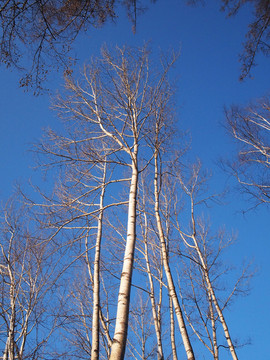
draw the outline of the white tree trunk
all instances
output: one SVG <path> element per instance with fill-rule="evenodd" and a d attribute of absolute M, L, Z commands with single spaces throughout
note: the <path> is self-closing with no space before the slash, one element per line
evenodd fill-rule
<path fill-rule="evenodd" d="M 173 360 L 178 360 L 176 348 L 175 339 L 175 334 L 174 319 L 173 306 L 171 296 L 169 299 L 170 318 L 170 334 L 171 340 L 172 354 Z"/>
<path fill-rule="evenodd" d="M 106 164 L 104 164 L 104 169 L 102 183 L 102 187 L 100 197 L 98 224 L 96 243 L 95 252 L 94 268 L 93 285 L 93 308 L 92 331 L 92 341 L 91 356 L 91 360 L 99 360 L 99 332 L 100 328 L 99 324 L 100 310 L 100 256 L 101 246 L 102 232 L 103 210 L 104 196 L 105 192 L 106 170 Z"/>
<path fill-rule="evenodd" d="M 144 214 L 145 220 L 145 228 L 146 230 L 144 242 L 145 248 L 145 256 L 147 271 L 149 281 L 150 289 L 150 298 L 151 302 L 152 312 L 157 340 L 157 358 L 158 360 L 162 360 L 164 359 L 162 343 L 161 332 L 161 323 L 158 316 L 157 311 L 155 297 L 153 280 L 150 266 L 148 250 L 147 237 L 147 230 L 148 226 L 147 222 L 147 218 L 146 214 Z"/>
<path fill-rule="evenodd" d="M 201 251 L 198 245 L 198 244 L 197 240 L 195 236 L 196 232 L 195 219 L 193 211 L 193 201 L 192 203 L 192 221 L 193 225 L 194 233 L 192 236 L 193 241 L 201 263 L 203 270 L 208 292 L 210 295 L 212 299 L 218 315 L 224 331 L 228 346 L 232 356 L 233 360 L 238 360 L 234 345 L 233 345 L 227 324 L 223 315 L 223 313 L 220 307 L 213 288 L 212 283 L 209 276 L 208 269 L 207 265 L 204 259 Z"/>
<path fill-rule="evenodd" d="M 132 163 L 132 174 L 130 187 L 129 200 L 128 213 L 127 236 L 124 258 L 119 291 L 116 321 L 113 342 L 111 350 L 110 360 L 123 360 L 124 358 L 127 338 L 128 323 L 130 299 L 131 285 L 135 246 L 136 236 L 136 215 L 138 174 L 137 165 L 137 148 L 135 145 L 134 152 L 134 157 Z"/>
<path fill-rule="evenodd" d="M 208 292 L 209 309 L 211 320 L 212 331 L 213 343 L 213 350 L 214 360 L 218 360 L 219 359 L 219 355 L 217 342 L 216 325 L 214 317 L 214 313 L 212 299 L 211 295 Z"/>
<path fill-rule="evenodd" d="M 160 215 L 159 191 L 158 184 L 158 158 L 157 160 L 158 154 L 156 150 L 155 157 L 155 174 L 154 181 L 155 203 L 155 213 L 158 231 L 160 241 L 161 245 L 163 262 L 168 285 L 169 295 L 172 300 L 174 307 L 178 323 L 184 346 L 188 360 L 194 360 L 195 358 L 191 344 L 189 338 L 181 309 L 175 287 L 168 260 L 167 248 L 165 239 L 161 220 Z"/>
<path fill-rule="evenodd" d="M 235 348 L 232 342 L 228 327 L 217 299 L 212 285 L 208 274 L 206 270 L 205 273 L 205 277 L 208 289 L 209 292 L 211 296 L 217 312 L 221 323 L 222 325 L 229 349 L 231 353 L 233 360 L 238 360 L 237 354 L 236 353 Z"/>

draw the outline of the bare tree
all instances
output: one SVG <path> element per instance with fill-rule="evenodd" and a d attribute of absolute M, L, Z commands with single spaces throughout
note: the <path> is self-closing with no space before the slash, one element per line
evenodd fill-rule
<path fill-rule="evenodd" d="M 42 226 L 51 230 L 49 242 L 54 242 L 65 255 L 66 272 L 62 272 L 72 285 L 65 290 L 61 327 L 76 357 L 85 357 L 115 359 L 124 359 L 127 345 L 130 353 L 139 358 L 147 358 L 156 354 L 160 360 L 172 355 L 177 360 L 178 352 L 177 339 L 181 336 L 187 359 L 195 359 L 191 338 L 193 333 L 204 341 L 188 313 L 186 304 L 182 303 L 180 293 L 184 292 L 175 279 L 178 272 L 180 280 L 188 273 L 190 292 L 194 291 L 194 301 L 197 301 L 198 288 L 193 285 L 198 282 L 204 295 L 200 321 L 209 321 L 204 330 L 209 338 L 209 348 L 214 359 L 218 359 L 218 343 L 216 327 L 220 321 L 233 359 L 238 359 L 224 315 L 225 304 L 220 301 L 210 273 L 208 254 L 211 250 L 201 234 L 195 212 L 197 190 L 201 185 L 198 168 L 194 167 L 188 182 L 184 180 L 182 170 L 178 172 L 179 154 L 174 146 L 174 115 L 172 109 L 173 90 L 167 74 L 177 57 L 163 58 L 159 72 L 151 63 L 147 46 L 140 49 L 118 48 L 114 51 L 103 50 L 100 59 L 94 59 L 90 65 L 84 67 L 80 80 L 73 79 L 71 74 L 66 75 L 66 91 L 56 100 L 55 107 L 65 124 L 63 136 L 48 129 L 46 138 L 36 149 L 47 157 L 44 167 L 58 168 L 58 180 L 51 195 L 41 194 L 43 201 L 33 203 L 44 211 L 40 219 Z M 185 231 L 175 215 L 184 204 L 173 199 L 175 194 L 189 199 L 191 211 L 191 229 Z M 174 260 L 179 253 L 173 251 L 177 244 L 185 247 L 185 256 L 195 262 L 194 272 L 190 271 L 190 264 Z M 138 288 L 148 308 L 143 310 L 134 305 Z M 133 329 L 137 341 L 128 339 L 128 327 Z M 140 285 L 133 284 L 133 271 L 136 271 L 136 281 L 142 280 Z M 130 320 L 131 305 L 135 316 Z M 168 293 L 168 299 L 164 297 L 165 289 Z M 168 351 L 168 337 L 170 342 Z"/>
<path fill-rule="evenodd" d="M 188 359 L 195 359 L 192 346 L 190 340 L 187 330 L 179 300 L 176 290 L 174 280 L 173 280 L 171 268 L 169 262 L 167 246 L 160 214 L 160 202 L 159 198 L 160 190 L 159 186 L 160 176 L 161 172 L 159 171 L 158 162 L 158 149 L 155 155 L 155 177 L 154 181 L 155 195 L 155 212 L 158 231 L 160 241 L 162 250 L 162 256 L 164 267 L 165 272 L 167 280 L 168 286 L 169 295 L 172 301 L 175 310 L 178 323 L 181 334 Z"/>
<path fill-rule="evenodd" d="M 51 197 L 46 197 L 43 193 L 42 195 L 46 202 L 35 205 L 42 209 L 43 216 L 41 219 L 43 227 L 51 229 L 50 242 L 60 233 L 63 241 L 57 243 L 60 253 L 64 248 L 66 252 L 62 277 L 66 278 L 72 285 L 64 290 L 67 300 L 60 317 L 63 323 L 62 327 L 67 333 L 68 342 L 73 349 L 75 358 L 81 354 L 89 356 L 97 360 L 104 349 L 108 352 L 112 342 L 108 326 L 108 315 L 106 322 L 102 309 L 102 301 L 107 297 L 105 287 L 103 291 L 103 297 L 100 296 L 100 289 L 102 281 L 101 270 L 101 259 L 104 211 L 109 212 L 111 207 L 128 203 L 126 202 L 108 203 L 104 206 L 105 189 L 126 179 L 107 179 L 107 170 L 106 149 L 101 141 L 101 148 L 96 147 L 102 160 L 98 161 L 94 153 L 89 157 L 87 139 L 85 143 L 80 139 L 76 148 L 69 148 L 68 155 L 63 151 L 69 145 L 73 146 L 77 141 L 58 136 L 50 132 L 50 139 L 53 144 L 43 142 L 41 146 L 43 152 L 58 159 L 65 168 L 55 189 L 55 194 Z M 100 349 L 100 336 L 107 340 L 107 344 Z M 71 156 L 74 156 L 74 161 L 69 162 Z M 77 131 L 75 137 L 80 136 Z"/>
<path fill-rule="evenodd" d="M 93 308 L 92 331 L 92 340 L 91 359 L 94 360 L 99 359 L 99 341 L 100 327 L 99 325 L 101 309 L 100 302 L 100 263 L 101 241 L 102 237 L 103 217 L 104 200 L 106 177 L 106 160 L 103 166 L 103 176 L 101 185 L 100 202 L 100 211 L 98 215 L 97 235 L 96 240 L 95 250 L 94 271 L 94 275 L 92 280 L 93 284 Z M 86 247 L 86 256 L 89 273 L 90 275 L 90 265 L 88 255 L 88 250 Z"/>
<path fill-rule="evenodd" d="M 99 230 L 95 232 L 95 222 L 101 214 L 106 214 L 108 220 L 108 212 L 120 205 L 127 205 L 127 215 L 117 209 L 119 218 L 125 216 L 127 222 L 121 273 L 114 333 L 111 349 L 110 359 L 123 359 L 126 347 L 133 265 L 135 254 L 137 219 L 137 195 L 139 174 L 146 170 L 153 161 L 154 155 L 148 143 L 155 132 L 155 124 L 166 109 L 165 105 L 172 94 L 168 91 L 167 72 L 175 60 L 174 54 L 168 62 L 162 63 L 161 70 L 155 73 L 149 64 L 149 53 L 146 46 L 141 49 L 118 48 L 115 52 L 103 50 L 101 59 L 94 60 L 90 66 L 85 68 L 81 80 L 75 82 L 69 74 L 66 78 L 67 94 L 59 98 L 55 106 L 59 113 L 66 121 L 68 135 L 60 136 L 49 130 L 47 139 L 38 149 L 49 156 L 53 165 L 61 165 L 63 175 L 53 197 L 46 197 L 46 203 L 41 205 L 46 212 L 49 226 L 55 229 L 54 236 L 63 231 L 71 231 L 72 239 L 69 244 L 79 243 L 85 234 L 90 231 L 99 239 Z M 108 180 L 98 178 L 97 168 L 106 164 Z M 127 184 L 128 194 L 120 195 L 116 184 Z M 121 231 L 114 226 L 116 216 L 111 215 L 108 221 L 115 232 L 122 236 Z M 106 188 L 107 200 L 97 203 L 96 196 L 105 197 L 101 190 Z M 107 241 L 111 249 L 116 244 Z M 77 255 L 77 259 L 84 254 L 80 251 Z M 100 249 L 96 241 L 95 250 Z"/>
<path fill-rule="evenodd" d="M 163 157 L 165 150 L 165 146 L 171 134 L 171 128 L 165 133 L 163 129 L 168 121 L 166 114 L 167 105 L 166 100 L 169 101 L 169 88 L 167 91 L 168 98 L 163 100 L 162 105 L 162 111 L 160 112 L 155 125 L 155 136 L 152 140 L 152 144 L 154 153 L 154 177 L 153 181 L 154 193 L 154 206 L 156 226 L 160 243 L 162 254 L 162 261 L 166 277 L 169 295 L 173 304 L 179 328 L 182 338 L 187 357 L 190 360 L 195 358 L 189 335 L 186 326 L 175 284 L 172 274 L 168 252 L 168 243 L 166 240 L 166 234 L 164 230 L 167 227 L 163 225 L 162 218 L 162 208 L 160 200 L 160 195 L 162 191 L 162 186 L 164 186 L 164 175 L 162 167 L 164 162 Z"/>
<path fill-rule="evenodd" d="M 8 203 L 3 212 L 3 217 L 1 225 L 0 264 L 0 273 L 1 285 L 0 294 L 1 298 L 0 311 L 0 345 L 4 360 L 25 359 L 41 357 L 46 351 L 46 346 L 52 333 L 55 328 L 56 322 L 51 311 L 50 303 L 48 300 L 51 293 L 52 286 L 56 286 L 55 265 L 51 266 L 50 257 L 53 257 L 53 253 L 49 252 L 41 237 L 37 232 L 35 234 L 33 221 L 29 222 L 27 215 L 27 209 L 18 207 L 14 200 Z"/>
<path fill-rule="evenodd" d="M 161 326 L 161 311 L 163 295 L 163 287 L 166 286 L 163 282 L 163 270 L 162 257 L 159 244 L 157 244 L 155 233 L 149 224 L 149 216 L 150 210 L 153 205 L 150 200 L 150 207 L 149 204 L 149 193 L 147 196 L 147 188 L 146 184 L 149 179 L 142 176 L 141 181 L 141 185 L 139 201 L 139 220 L 142 236 L 141 244 L 137 240 L 137 249 L 142 255 L 145 261 L 145 267 L 141 263 L 142 270 L 147 274 L 149 285 L 149 295 L 151 304 L 152 314 L 155 329 L 157 348 L 157 360 L 163 360 L 164 358 L 163 344 Z M 155 288 L 155 279 L 158 283 L 157 290 Z M 155 295 L 157 291 L 159 295 Z"/>
<path fill-rule="evenodd" d="M 245 268 L 233 287 L 227 298 L 220 300 L 218 296 L 218 287 L 216 284 L 217 280 L 221 281 L 222 274 L 227 271 L 218 267 L 222 251 L 225 248 L 231 243 L 231 239 L 226 240 L 226 235 L 223 231 L 217 235 L 215 246 L 213 239 L 211 245 L 211 238 L 209 234 L 209 228 L 202 219 L 198 218 L 196 211 L 201 204 L 212 198 L 210 197 L 205 199 L 202 195 L 205 182 L 205 177 L 200 175 L 201 169 L 200 164 L 193 165 L 189 179 L 185 182 L 183 173 L 178 176 L 181 186 L 184 192 L 188 197 L 190 202 L 190 230 L 187 226 L 184 231 L 177 220 L 177 226 L 184 245 L 187 250 L 187 254 L 183 253 L 182 256 L 190 261 L 189 265 L 186 268 L 190 284 L 190 297 L 201 320 L 207 337 L 210 342 L 210 346 L 206 344 L 200 332 L 195 330 L 195 322 L 188 317 L 190 325 L 198 337 L 204 344 L 212 354 L 214 359 L 219 359 L 218 351 L 219 345 L 217 342 L 217 325 L 219 320 L 222 327 L 229 351 L 234 360 L 238 359 L 236 352 L 236 346 L 231 337 L 228 324 L 225 318 L 225 309 L 230 302 L 233 296 L 242 292 L 241 285 L 251 278 L 246 268 Z M 203 302 L 205 302 L 207 311 L 203 310 Z M 208 327 L 210 319 L 210 330 Z M 198 296 L 198 288 L 200 294 Z"/>
<path fill-rule="evenodd" d="M 246 193 L 255 201 L 255 205 L 263 204 L 268 204 L 270 200 L 270 176 L 269 171 L 270 149 L 270 109 L 269 98 L 259 100 L 245 108 L 238 107 L 234 106 L 230 109 L 226 111 L 227 125 L 230 132 L 236 141 L 239 148 L 237 159 L 230 164 L 230 168 Z"/>

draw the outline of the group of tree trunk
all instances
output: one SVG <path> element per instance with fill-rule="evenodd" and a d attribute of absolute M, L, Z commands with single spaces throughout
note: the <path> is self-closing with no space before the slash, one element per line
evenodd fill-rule
<path fill-rule="evenodd" d="M 170 83 L 169 71 L 178 56 L 161 57 L 160 65 L 152 62 L 148 47 L 138 48 L 103 49 L 101 57 L 84 68 L 81 78 L 75 79 L 66 73 L 64 93 L 55 101 L 54 107 L 65 126 L 62 135 L 48 129 L 42 142 L 36 146 L 41 164 L 56 180 L 53 189 L 42 190 L 38 188 L 31 198 L 23 194 L 24 209 L 18 209 L 15 200 L 5 208 L 1 231 L 0 276 L 1 281 L 0 346 L 3 359 L 99 359 L 120 360 L 125 358 L 142 359 L 196 359 L 205 351 L 207 358 L 220 359 L 225 351 L 227 358 L 237 359 L 236 334 L 231 334 L 226 317 L 226 309 L 236 295 L 244 292 L 249 276 L 246 268 L 236 278 L 222 262 L 222 252 L 234 240 L 223 230 L 211 230 L 209 221 L 203 217 L 203 206 L 213 199 L 206 191 L 207 177 L 202 170 L 200 163 L 185 166 L 185 139 L 177 130 L 173 102 L 173 88 Z M 224 277 L 229 273 L 230 280 L 224 289 Z"/>
<path fill-rule="evenodd" d="M 177 130 L 169 71 L 178 56 L 161 57 L 160 65 L 153 63 L 147 46 L 139 49 L 119 48 L 113 51 L 103 49 L 101 57 L 85 67 L 80 79 L 73 79 L 67 58 L 72 43 L 81 31 L 116 18 L 119 7 L 124 5 L 135 29 L 137 13 L 145 7 L 146 1 L 82 0 L 53 1 L 29 0 L 2 0 L 0 4 L 0 62 L 10 66 L 24 68 L 24 54 L 32 53 L 32 62 L 21 80 L 21 86 L 33 86 L 38 91 L 43 88 L 43 82 L 52 64 L 65 68 L 65 91 L 55 102 L 54 107 L 64 124 L 63 134 L 48 130 L 35 150 L 49 178 L 57 179 L 51 189 L 36 188 L 30 196 L 22 192 L 7 203 L 2 212 L 0 254 L 0 358 L 4 360 L 44 359 L 98 359 L 121 360 L 125 358 L 140 359 L 199 359 L 201 354 L 215 360 L 226 358 L 238 359 L 236 334 L 231 334 L 226 310 L 236 295 L 245 293 L 250 275 L 247 267 L 236 276 L 222 261 L 223 250 L 232 244 L 233 238 L 222 229 L 212 228 L 204 213 L 204 206 L 214 199 L 207 191 L 207 178 L 199 162 L 192 164 L 186 161 L 185 139 Z M 245 191 L 256 200 L 255 205 L 269 203 L 269 129 L 269 99 L 265 98 L 246 108 L 233 107 L 226 111 L 228 128 L 240 147 L 237 159 L 229 163 L 229 167 Z M 268 0 L 221 0 L 222 8 L 231 17 L 246 3 L 253 3 L 255 20 L 250 25 L 242 57 L 242 80 L 249 74 L 259 50 L 269 56 L 270 4 Z M 229 274 L 226 287 L 224 279 Z"/>

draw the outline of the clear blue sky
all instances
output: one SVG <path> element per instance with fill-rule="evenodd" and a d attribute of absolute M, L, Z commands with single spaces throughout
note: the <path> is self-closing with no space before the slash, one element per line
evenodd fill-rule
<path fill-rule="evenodd" d="M 234 147 L 223 126 L 224 120 L 223 106 L 234 104 L 247 104 L 250 100 L 269 93 L 270 67 L 269 59 L 258 56 L 258 65 L 252 72 L 253 78 L 239 83 L 240 66 L 238 58 L 250 18 L 250 12 L 248 8 L 243 9 L 235 18 L 226 19 L 224 14 L 219 11 L 218 1 L 211 0 L 204 6 L 186 7 L 183 0 L 158 0 L 155 4 L 151 4 L 149 10 L 139 17 L 136 34 L 132 33 L 130 24 L 124 15 L 119 17 L 117 24 L 106 24 L 102 29 L 93 29 L 78 38 L 75 47 L 75 52 L 81 65 L 94 55 L 98 55 L 101 44 L 140 46 L 146 41 L 151 41 L 151 47 L 156 55 L 159 48 L 165 51 L 171 48 L 180 49 L 182 53 L 171 75 L 178 79 L 177 103 L 179 118 L 179 127 L 184 130 L 189 130 L 192 138 L 191 157 L 201 157 L 204 166 L 213 172 L 213 191 L 222 189 L 226 185 L 234 183 L 216 166 L 220 157 L 230 157 Z M 232 334 L 243 341 L 250 337 L 253 344 L 238 351 L 241 360 L 269 359 L 269 330 L 270 314 L 269 305 L 270 301 L 269 220 L 269 210 L 262 208 L 242 215 L 241 210 L 249 208 L 249 204 L 237 193 L 230 193 L 226 199 L 226 205 L 209 210 L 214 225 L 223 225 L 238 232 L 238 242 L 234 249 L 228 256 L 236 265 L 241 264 L 244 259 L 253 259 L 258 268 L 258 272 L 252 283 L 252 291 L 249 297 L 237 299 L 229 315 L 232 326 Z M 23 182 L 31 178 L 39 178 L 33 172 L 33 157 L 29 150 L 32 143 L 41 137 L 43 128 L 49 126 L 54 128 L 59 126 L 55 114 L 49 110 L 50 98 L 47 94 L 37 97 L 18 88 L 19 72 L 8 70 L 2 67 L 0 71 L 0 151 L 1 155 L 0 170 L 0 198 L 5 201 L 12 193 L 15 181 Z M 62 73 L 54 73 L 48 84 L 52 95 L 63 85 Z"/>

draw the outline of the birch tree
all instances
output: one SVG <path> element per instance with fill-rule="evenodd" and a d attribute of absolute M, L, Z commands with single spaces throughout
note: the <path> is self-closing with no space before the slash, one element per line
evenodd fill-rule
<path fill-rule="evenodd" d="M 151 215 L 151 208 L 153 204 L 150 200 L 150 207 L 149 204 L 149 197 L 151 197 L 147 189 L 148 178 L 141 177 L 141 188 L 139 202 L 139 216 L 142 238 L 141 245 L 137 244 L 138 251 L 141 253 L 146 265 L 139 264 L 147 275 L 149 285 L 148 288 L 155 331 L 156 336 L 157 358 L 159 360 L 163 360 L 164 358 L 163 344 L 161 326 L 161 314 L 163 295 L 163 287 L 166 286 L 163 281 L 163 270 L 162 257 L 159 245 L 156 242 L 154 232 L 149 223 L 149 212 Z M 157 283 L 155 287 L 155 279 Z"/>
<path fill-rule="evenodd" d="M 169 133 L 164 136 L 162 129 L 165 125 L 166 117 L 166 112 L 161 111 L 155 125 L 155 137 L 153 142 L 154 152 L 154 179 L 153 183 L 154 191 L 154 198 L 155 204 L 154 206 L 156 223 L 162 254 L 162 260 L 167 281 L 168 290 L 175 312 L 179 328 L 188 360 L 195 359 L 193 350 L 180 304 L 179 298 L 176 290 L 175 283 L 173 278 L 168 256 L 168 250 L 167 248 L 168 244 L 165 235 L 164 227 L 161 216 L 161 211 L 160 194 L 162 190 L 162 163 L 163 165 L 162 152 L 164 155 L 164 143 L 169 135 Z M 166 102 L 163 100 L 163 109 L 166 109 Z"/>
<path fill-rule="evenodd" d="M 126 347 L 133 267 L 135 254 L 137 219 L 137 208 L 139 175 L 149 167 L 154 157 L 153 151 L 149 146 L 149 142 L 155 132 L 155 124 L 165 109 L 163 103 L 167 103 L 172 92 L 167 93 L 168 88 L 167 75 L 169 69 L 175 60 L 174 54 L 168 62 L 163 62 L 156 73 L 150 66 L 149 53 L 146 46 L 140 49 L 118 48 L 113 52 L 103 49 L 101 58 L 92 61 L 91 65 L 85 67 L 81 78 L 77 82 L 70 75 L 66 75 L 66 93 L 59 97 L 55 105 L 60 117 L 64 118 L 67 130 L 65 135 L 59 135 L 50 130 L 45 141 L 39 146 L 38 151 L 47 154 L 49 159 L 48 164 L 62 166 L 62 174 L 53 196 L 47 204 L 41 205 L 47 212 L 50 226 L 55 229 L 55 236 L 60 231 L 76 231 L 77 241 L 73 235 L 72 244 L 79 243 L 85 234 L 90 231 L 97 234 L 97 240 L 101 235 L 101 225 L 95 233 L 96 219 L 100 225 L 102 220 L 97 217 L 104 214 L 113 228 L 113 211 L 119 214 L 119 218 L 124 216 L 119 206 L 127 206 L 124 250 L 118 295 L 116 318 L 112 343 L 110 351 L 110 359 L 123 359 Z M 107 180 L 97 180 L 97 166 L 107 166 Z M 119 189 L 120 184 L 125 184 L 128 194 L 123 196 L 111 189 Z M 97 204 L 95 199 L 98 195 L 103 200 Z M 106 199 L 101 191 L 106 188 Z M 95 251 L 101 251 L 96 242 Z M 107 240 L 107 245 L 115 246 Z M 119 234 L 119 230 L 114 226 L 115 231 Z"/>
<path fill-rule="evenodd" d="M 270 144 L 270 109 L 269 98 L 266 98 L 256 101 L 246 107 L 242 107 L 232 106 L 230 109 L 226 110 L 227 126 L 230 133 L 236 142 L 238 152 L 236 158 L 232 160 L 229 166 L 232 172 L 240 184 L 243 191 L 255 202 L 255 206 L 262 204 L 268 204 L 270 197 L 269 165 L 270 151 L 269 152 Z"/>
<path fill-rule="evenodd" d="M 33 221 L 29 222 L 26 208 L 19 208 L 15 200 L 11 200 L 6 206 L 3 212 L 3 218 L 1 224 L 0 267 L 0 275 L 1 283 L 0 294 L 1 298 L 0 311 L 0 347 L 4 360 L 24 359 L 41 357 L 48 349 L 46 349 L 51 335 L 55 329 L 56 322 L 54 318 L 50 304 L 48 300 L 51 293 L 52 286 L 56 284 L 57 275 L 55 273 L 55 266 L 51 264 L 49 258 L 54 256 L 44 244 L 43 239 L 38 232 L 34 231 L 35 226 Z"/>
<path fill-rule="evenodd" d="M 210 345 L 206 344 L 201 332 L 196 330 L 195 321 L 188 318 L 188 322 L 201 342 L 206 346 L 211 353 L 214 359 L 219 359 L 219 347 L 223 345 L 218 343 L 217 336 L 217 327 L 220 322 L 227 343 L 224 347 L 229 350 L 232 359 L 237 360 L 236 345 L 232 338 L 228 323 L 225 316 L 225 311 L 234 296 L 244 292 L 243 288 L 250 277 L 247 268 L 244 268 L 242 273 L 233 286 L 227 298 L 221 300 L 218 294 L 218 288 L 217 281 L 221 281 L 223 274 L 226 274 L 227 270 L 218 266 L 221 257 L 222 251 L 232 243 L 232 239 L 228 235 L 223 232 L 219 233 L 214 240 L 210 238 L 209 228 L 205 222 L 197 216 L 197 208 L 202 204 L 210 201 L 211 197 L 202 198 L 205 184 L 205 177 L 200 174 L 201 168 L 200 163 L 191 166 L 190 176 L 188 180 L 184 180 L 184 174 L 180 172 L 178 176 L 179 181 L 184 193 L 188 197 L 190 216 L 190 229 L 186 226 L 181 226 L 177 219 L 177 227 L 187 253 L 183 251 L 182 256 L 190 261 L 186 268 L 186 272 L 189 278 L 189 293 L 195 309 L 199 314 L 206 336 L 210 341 Z M 203 310 L 206 305 L 207 311 Z M 205 294 L 201 297 L 199 294 Z"/>
<path fill-rule="evenodd" d="M 46 169 L 56 169 L 58 175 L 55 187 L 51 194 L 41 194 L 43 201 L 35 202 L 43 212 L 40 224 L 51 231 L 50 241 L 55 243 L 64 255 L 65 268 L 63 278 L 72 284 L 65 291 L 66 301 L 64 305 L 61 325 L 75 357 L 90 357 L 96 360 L 102 357 L 112 360 L 131 355 L 146 358 L 155 354 L 161 360 L 172 355 L 175 360 L 182 351 L 189 360 L 195 358 L 191 336 L 199 334 L 180 295 L 187 289 L 181 289 L 182 279 L 189 273 L 192 280 L 186 285 L 192 290 L 198 274 L 205 296 L 203 306 L 207 303 L 211 314 L 211 325 L 203 329 L 210 334 L 210 350 L 217 360 L 218 348 L 216 326 L 220 320 L 233 359 L 237 359 L 234 343 L 224 316 L 224 306 L 218 297 L 209 272 L 206 254 L 209 250 L 207 243 L 202 247 L 194 211 L 196 190 L 200 185 L 195 167 L 189 182 L 184 181 L 183 173 L 177 167 L 182 160 L 175 142 L 175 118 L 172 105 L 173 88 L 167 74 L 177 57 L 173 54 L 171 58 L 163 57 L 159 67 L 152 65 L 147 47 L 139 48 L 118 48 L 113 51 L 103 50 L 100 58 L 92 60 L 91 64 L 85 67 L 77 80 L 70 74 L 66 74 L 65 89 L 55 102 L 54 107 L 65 126 L 62 134 L 48 129 L 43 142 L 36 148 Z M 177 215 L 186 204 L 175 200 L 175 196 L 188 197 L 192 214 L 184 219 L 191 220 L 191 230 L 185 231 Z M 175 250 L 180 243 L 188 259 L 194 257 L 195 264 L 194 273 L 190 272 Z M 134 304 L 138 290 L 147 305 L 147 309 L 140 309 Z M 127 337 L 129 326 L 136 335 L 136 342 Z M 180 336 L 183 343 L 181 350 L 178 344 Z M 129 314 L 133 311 L 135 316 L 129 319 Z M 176 277 L 177 273 L 180 280 L 180 287 Z"/>

